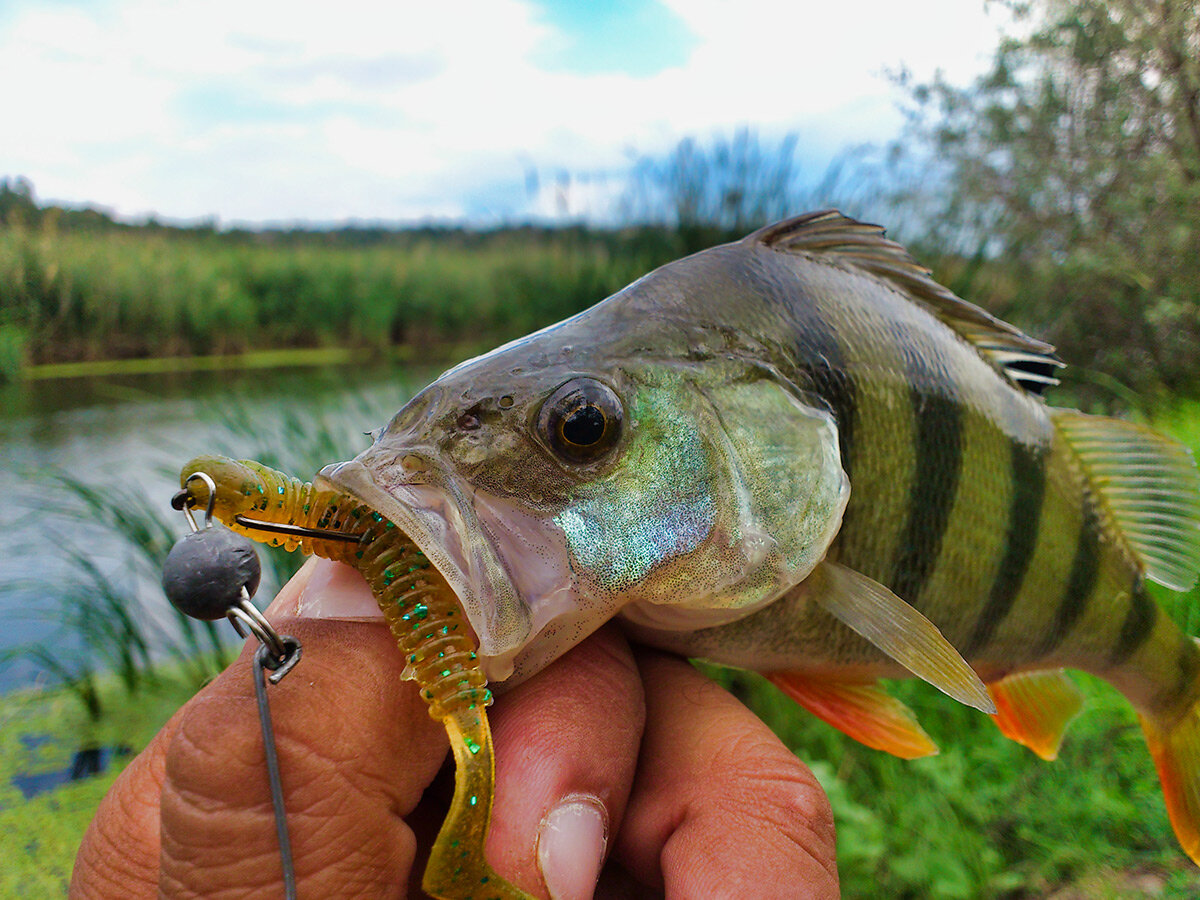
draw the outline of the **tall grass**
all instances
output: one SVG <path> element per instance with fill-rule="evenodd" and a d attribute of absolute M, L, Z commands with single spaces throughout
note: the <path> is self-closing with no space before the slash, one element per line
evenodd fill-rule
<path fill-rule="evenodd" d="M 70 690 L 93 720 L 104 716 L 103 693 L 97 686 L 105 673 L 116 674 L 121 687 L 132 696 L 154 681 L 164 661 L 196 687 L 229 663 L 233 631 L 223 622 L 201 622 L 187 617 L 170 606 L 160 588 L 162 565 L 174 542 L 188 531 L 183 517 L 164 502 L 152 503 L 141 492 L 113 483 L 105 472 L 97 472 L 92 481 L 51 472 L 30 475 L 42 479 L 47 508 L 55 511 L 57 546 L 45 550 L 60 555 L 68 565 L 47 568 L 70 573 L 64 580 L 59 574 L 35 585 L 38 594 L 54 599 L 44 612 L 28 614 L 55 625 L 46 637 L 13 647 L 0 656 L 0 664 L 22 658 Z M 226 400 L 212 415 L 199 415 L 197 452 L 215 452 L 258 459 L 276 468 L 308 478 L 327 462 L 353 456 L 366 440 L 362 432 L 394 413 L 395 398 L 365 395 L 270 410 Z M 265 571 L 260 601 L 292 575 L 303 559 L 276 548 L 258 547 Z M 31 585 L 0 585 L 0 595 L 10 589 L 27 590 Z M 106 533 L 105 541 L 91 541 L 98 528 Z M 102 556 L 90 549 L 94 546 L 105 546 Z"/>
<path fill-rule="evenodd" d="M 491 236 L 427 237 L 399 234 L 384 243 L 361 244 L 315 235 L 287 240 L 282 236 L 222 235 L 147 229 L 62 231 L 0 225 L 0 323 L 23 341 L 2 353 L 6 372 L 19 351 L 34 363 L 128 357 L 235 353 L 253 349 L 344 345 L 375 352 L 396 344 L 516 336 L 576 312 L 615 291 L 670 255 L 670 249 L 631 235 L 590 236 L 574 232 L 509 232 Z"/>

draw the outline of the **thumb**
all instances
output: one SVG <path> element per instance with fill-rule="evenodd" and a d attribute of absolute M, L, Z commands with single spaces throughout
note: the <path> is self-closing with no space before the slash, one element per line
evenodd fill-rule
<path fill-rule="evenodd" d="M 277 630 L 300 639 L 304 655 L 294 670 L 277 685 L 267 686 L 299 891 L 302 896 L 334 896 L 347 891 L 379 897 L 402 896 L 417 848 L 414 836 L 405 821 L 446 756 L 442 727 L 429 717 L 413 683 L 402 680 L 403 660 L 384 623 L 271 617 Z M 233 665 L 188 703 L 172 721 L 171 733 L 156 741 L 162 767 L 131 765 L 112 792 L 141 797 L 155 789 L 142 772 L 161 772 L 160 823 L 161 844 L 156 889 L 169 896 L 258 896 L 279 891 L 282 874 L 252 675 L 250 645 Z M 361 579 L 319 578 L 310 583 L 339 603 L 346 598 L 333 595 L 367 589 Z M 120 827 L 119 804 L 104 804 L 88 837 L 102 838 Z M 298 583 L 282 591 L 280 601 L 298 593 Z M 105 897 L 109 894 L 80 890 L 76 896 Z M 115 842 L 92 839 L 93 848 Z M 307 567 L 299 582 L 320 568 Z M 79 859 L 90 853 L 87 839 Z M 276 601 L 271 611 L 291 605 Z"/>

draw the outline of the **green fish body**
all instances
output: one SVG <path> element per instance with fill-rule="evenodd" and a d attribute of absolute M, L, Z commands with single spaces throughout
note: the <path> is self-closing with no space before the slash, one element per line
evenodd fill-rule
<path fill-rule="evenodd" d="M 1140 712 L 1177 834 L 1190 856 L 1200 862 L 1200 651 L 1148 597 L 1147 578 L 1180 590 L 1191 586 L 1200 567 L 1200 480 L 1188 450 L 1136 424 L 1047 407 L 1039 393 L 1060 364 L 1049 347 L 952 295 L 878 229 L 827 211 L 799 217 L 663 267 L 582 314 L 450 370 L 409 403 L 358 459 L 325 469 L 323 478 L 383 512 L 412 536 L 456 590 L 474 627 L 489 677 L 496 682 L 526 678 L 614 616 L 639 640 L 681 654 L 760 671 L 816 714 L 872 746 L 913 757 L 935 749 L 907 710 L 873 683 L 881 677 L 916 674 L 963 701 L 994 714 L 1003 732 L 1051 758 L 1080 701 L 1062 668 L 1095 672 L 1119 688 Z"/>

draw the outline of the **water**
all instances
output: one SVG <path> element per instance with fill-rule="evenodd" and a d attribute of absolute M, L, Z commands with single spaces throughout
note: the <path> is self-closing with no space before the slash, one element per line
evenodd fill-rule
<path fill-rule="evenodd" d="M 88 559 L 103 577 L 128 595 L 129 608 L 167 629 L 172 618 L 156 584 L 156 577 L 120 533 L 98 522 L 57 479 L 64 475 L 103 489 L 132 507 L 143 505 L 158 511 L 180 536 L 187 529 L 182 516 L 168 508 L 182 462 L 207 451 L 260 459 L 307 478 L 323 463 L 351 457 L 369 442 L 363 433 L 382 424 L 409 396 L 438 374 L 440 367 L 401 370 L 394 367 L 325 368 L 36 382 L 0 390 L 0 661 L 18 647 L 42 642 L 70 665 L 78 665 L 79 641 L 66 625 L 64 607 L 88 588 L 75 554 Z M 0 666 L 0 692 L 36 682 L 40 669 L 25 658 L 16 658 Z M 258 600 L 273 587 L 265 583 Z"/>
<path fill-rule="evenodd" d="M 69 783 L 86 779 L 105 772 L 116 759 L 126 757 L 132 753 L 132 748 L 125 745 L 84 747 L 74 752 L 68 765 L 54 770 L 20 773 L 12 776 L 11 781 L 26 800 Z M 33 749 L 41 743 L 54 741 L 50 735 L 21 736 L 21 740 L 29 749 Z"/>

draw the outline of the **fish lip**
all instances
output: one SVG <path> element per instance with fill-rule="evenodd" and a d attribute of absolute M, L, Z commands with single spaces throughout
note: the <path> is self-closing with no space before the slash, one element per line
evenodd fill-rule
<path fill-rule="evenodd" d="M 405 533 L 447 580 L 478 640 L 480 658 L 489 681 L 504 681 L 513 671 L 513 660 L 528 635 L 528 617 L 509 574 L 480 525 L 463 492 L 443 468 L 427 460 L 413 478 L 405 477 L 386 488 L 380 479 L 390 473 L 395 467 L 376 467 L 358 458 L 324 467 L 314 480 L 315 487 L 326 487 L 350 495 L 380 513 Z M 406 458 L 426 455 L 407 453 Z"/>

